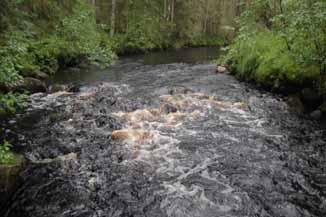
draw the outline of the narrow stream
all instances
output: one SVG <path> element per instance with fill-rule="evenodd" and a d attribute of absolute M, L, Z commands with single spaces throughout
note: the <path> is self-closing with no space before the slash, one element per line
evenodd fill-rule
<path fill-rule="evenodd" d="M 229 75 L 215 74 L 215 65 L 205 61 L 215 58 L 218 52 L 214 48 L 186 49 L 178 52 L 165 52 L 125 58 L 106 70 L 83 71 L 72 74 L 59 74 L 52 82 L 64 84 L 75 83 L 81 87 L 74 93 L 63 91 L 51 94 L 36 94 L 31 96 L 29 102 L 30 107 L 26 114 L 20 115 L 10 122 L 8 136 L 15 138 L 19 151 L 25 154 L 30 163 L 22 175 L 21 185 L 0 213 L 4 217 L 281 217 L 326 217 L 326 151 L 325 132 L 314 122 L 300 118 L 290 112 L 287 104 L 279 97 L 253 89 Z"/>

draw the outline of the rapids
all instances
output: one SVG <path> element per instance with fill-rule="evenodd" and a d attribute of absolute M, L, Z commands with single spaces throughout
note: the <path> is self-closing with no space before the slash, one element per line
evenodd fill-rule
<path fill-rule="evenodd" d="M 163 57 L 168 61 L 156 62 L 146 56 L 123 59 L 108 69 L 71 75 L 58 75 L 53 82 L 61 83 L 78 82 L 79 90 L 75 92 L 59 92 L 51 94 L 33 94 L 29 100 L 29 109 L 8 122 L 6 126 L 6 136 L 14 141 L 19 152 L 25 155 L 29 163 L 26 170 L 22 173 L 18 189 L 1 209 L 0 216 L 7 217 L 307 217 L 326 217 L 326 152 L 325 131 L 315 123 L 291 113 L 289 107 L 281 97 L 257 90 L 237 80 L 229 75 L 215 74 L 215 65 L 201 61 L 196 63 L 165 53 Z"/>

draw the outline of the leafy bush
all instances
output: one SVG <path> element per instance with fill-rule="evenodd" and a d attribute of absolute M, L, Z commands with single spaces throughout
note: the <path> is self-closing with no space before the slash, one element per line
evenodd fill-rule
<path fill-rule="evenodd" d="M 260 84 L 276 89 L 281 89 L 288 85 L 298 86 L 308 84 L 306 83 L 312 84 L 319 76 L 318 70 L 312 71 L 313 67 L 308 67 L 297 63 L 294 56 L 288 49 L 286 43 L 283 38 L 267 30 L 266 32 L 261 32 L 253 36 L 249 36 L 243 35 L 236 40 L 228 54 L 222 62 L 230 65 L 233 67 L 233 71 L 242 79 L 255 81 Z"/>
<path fill-rule="evenodd" d="M 88 57 L 90 61 L 94 63 L 104 64 L 108 64 L 114 59 L 114 54 L 111 48 L 109 43 L 106 42 L 106 40 L 110 40 L 96 23 L 94 11 L 89 7 L 90 6 L 81 0 L 79 5 L 78 3 L 73 9 L 73 15 L 69 17 L 63 18 L 60 24 L 56 28 L 59 38 L 63 39 L 66 43 L 66 48 L 65 53 L 67 54 L 84 55 Z"/>
<path fill-rule="evenodd" d="M 5 140 L 3 144 L 0 144 L 0 164 L 11 164 L 15 163 L 15 156 L 11 151 L 12 145 L 6 141 Z"/>
<path fill-rule="evenodd" d="M 180 47 L 185 46 L 193 47 L 206 46 L 221 46 L 225 44 L 226 42 L 226 40 L 221 37 L 214 37 L 210 36 L 199 35 L 197 36 L 189 39 L 186 41 L 180 42 L 178 43 L 182 43 L 178 46 Z"/>
<path fill-rule="evenodd" d="M 145 15 L 135 20 L 130 22 L 129 27 L 126 33 L 114 36 L 117 43 L 117 48 L 118 53 L 128 53 L 145 52 L 150 50 L 159 49 L 164 49 L 172 46 L 172 38 L 173 34 L 171 30 L 175 27 L 168 22 L 160 23 L 160 21 L 157 17 L 150 15 Z"/>
<path fill-rule="evenodd" d="M 52 74 L 56 72 L 58 68 L 77 64 L 79 58 L 83 57 L 87 58 L 90 62 L 105 65 L 109 64 L 115 56 L 111 48 L 111 44 L 107 42 L 109 39 L 101 29 L 97 25 L 95 21 L 94 9 L 84 0 L 75 0 L 65 4 L 62 0 L 48 1 L 36 1 L 26 0 L 16 4 L 16 12 L 20 17 L 2 37 L 4 38 L 4 43 L 0 45 L 0 84 L 9 84 L 17 81 L 23 76 L 28 76 L 37 71 L 42 71 L 48 74 Z"/>
<path fill-rule="evenodd" d="M 296 89 L 305 86 L 315 87 L 317 83 L 320 88 L 324 82 L 320 81 L 325 73 L 326 55 L 326 39 L 324 30 L 326 29 L 326 3 L 319 0 L 315 0 L 309 3 L 304 1 L 287 1 L 276 7 L 268 1 L 254 0 L 251 5 L 242 15 L 240 19 L 240 31 L 235 41 L 230 47 L 228 54 L 221 58 L 219 62 L 230 66 L 232 71 L 242 79 L 251 80 L 268 87 L 278 90 Z"/>
<path fill-rule="evenodd" d="M 0 117 L 3 116 L 13 114 L 20 110 L 24 109 L 25 104 L 24 103 L 26 100 L 27 96 L 23 94 L 20 94 L 8 93 L 6 94 L 0 94 Z"/>

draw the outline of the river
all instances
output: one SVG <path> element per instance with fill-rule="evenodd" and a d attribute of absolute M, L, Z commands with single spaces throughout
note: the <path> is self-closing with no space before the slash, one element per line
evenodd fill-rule
<path fill-rule="evenodd" d="M 68 84 L 72 82 L 79 87 L 75 92 L 61 92 L 50 94 L 35 94 L 30 97 L 28 110 L 9 122 L 7 135 L 15 139 L 17 148 L 30 162 L 22 175 L 20 186 L 1 212 L 3 217 L 286 217 L 326 217 L 326 158 L 325 131 L 316 123 L 293 114 L 283 98 L 253 88 L 228 74 L 215 74 L 215 65 L 207 61 L 215 58 L 218 52 L 213 48 L 183 49 L 177 52 L 161 52 L 123 58 L 107 69 L 90 69 L 72 74 L 60 73 L 53 79 L 54 83 Z"/>

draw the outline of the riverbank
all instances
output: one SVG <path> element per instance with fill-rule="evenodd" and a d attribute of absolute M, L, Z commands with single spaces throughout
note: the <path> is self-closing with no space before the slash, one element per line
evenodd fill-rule
<path fill-rule="evenodd" d="M 46 81 L 56 73 L 71 68 L 72 73 L 88 65 L 93 64 L 103 67 L 107 67 L 120 55 L 175 48 L 198 46 L 217 45 L 223 44 L 224 40 L 219 37 L 196 35 L 178 39 L 177 32 L 173 27 L 166 30 L 167 37 L 160 31 L 156 31 L 161 27 L 151 25 L 143 31 L 135 27 L 124 33 L 117 33 L 111 36 L 107 25 L 97 22 L 95 6 L 86 1 L 72 1 L 67 3 L 59 1 L 23 1 L 15 2 L 5 1 L 1 3 L 0 16 L 0 90 L 1 94 L 12 93 L 31 93 L 47 91 Z M 6 107 L 6 103 L 2 103 L 0 107 L 1 113 L 7 112 L 12 109 Z"/>
<path fill-rule="evenodd" d="M 324 127 L 326 122 L 326 103 L 325 99 L 326 97 L 324 93 L 320 93 L 320 91 L 316 86 L 309 82 L 305 85 L 300 84 L 302 83 L 295 83 L 287 82 L 283 81 L 282 85 L 286 85 L 286 88 L 271 85 L 272 81 L 264 82 L 257 80 L 255 77 L 251 78 L 244 76 L 234 68 L 236 66 L 226 65 L 222 65 L 224 66 L 218 64 L 216 71 L 216 73 L 229 73 L 240 81 L 244 82 L 259 90 L 264 91 L 270 92 L 281 96 L 285 99 L 290 107 L 292 112 L 296 114 L 317 121 L 319 121 Z M 314 81 L 319 83 L 319 79 Z"/>
<path fill-rule="evenodd" d="M 230 46 L 227 55 L 220 59 L 218 63 L 226 65 L 233 74 L 241 80 L 254 83 L 258 86 L 273 92 L 279 93 L 290 96 L 290 102 L 299 110 L 303 110 L 310 115 L 311 118 L 319 120 L 326 115 L 326 56 L 325 17 L 326 5 L 325 1 L 317 0 L 312 2 L 307 1 L 287 2 L 275 2 L 275 6 L 263 1 L 255 1 L 247 7 L 245 11 L 239 18 L 239 30 L 236 38 Z M 262 17 L 263 13 L 269 17 Z"/>

